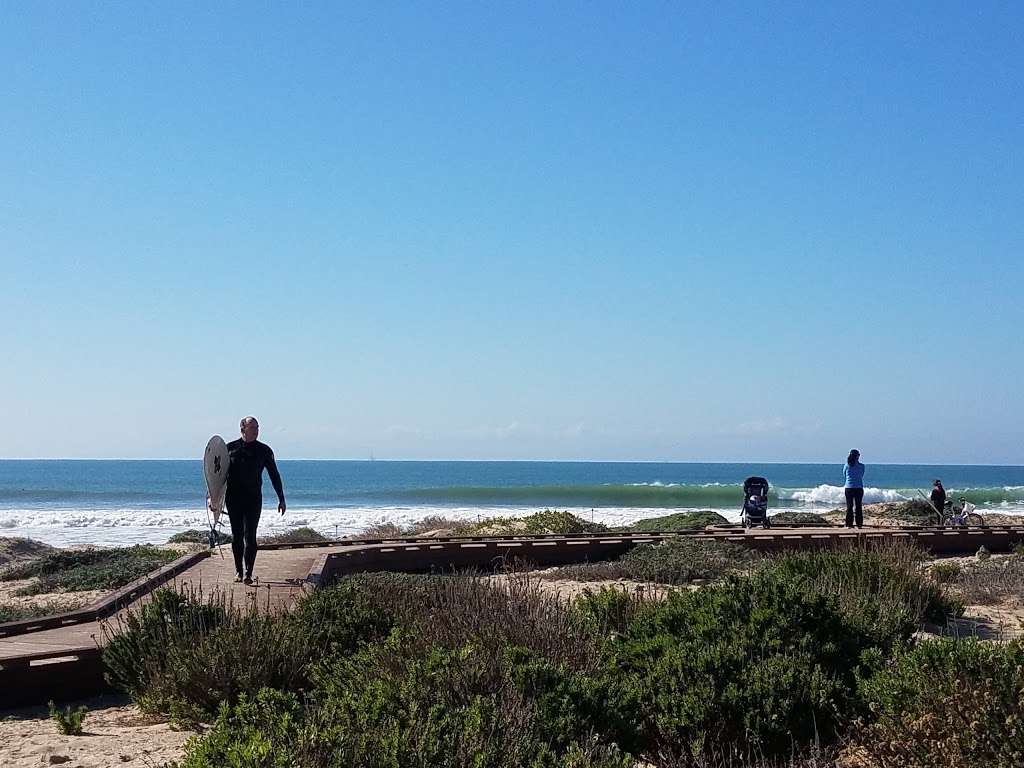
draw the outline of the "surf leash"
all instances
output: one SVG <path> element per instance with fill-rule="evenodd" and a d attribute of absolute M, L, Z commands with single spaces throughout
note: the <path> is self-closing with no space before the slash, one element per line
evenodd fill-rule
<path fill-rule="evenodd" d="M 210 506 L 209 496 L 205 505 L 209 529 L 208 538 L 209 546 L 211 550 L 216 548 L 223 560 L 225 558 L 216 526 L 213 521 Z"/>

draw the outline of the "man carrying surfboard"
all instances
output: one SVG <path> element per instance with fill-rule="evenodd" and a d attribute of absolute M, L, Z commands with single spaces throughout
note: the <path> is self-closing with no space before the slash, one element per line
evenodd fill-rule
<path fill-rule="evenodd" d="M 251 585 L 253 568 L 257 552 L 256 533 L 262 507 L 262 472 L 266 470 L 279 500 L 278 510 L 282 516 L 286 510 L 285 497 L 281 478 L 272 449 L 258 440 L 259 425 L 255 417 L 247 416 L 240 421 L 241 438 L 227 444 L 228 454 L 227 490 L 225 499 L 232 532 L 232 548 L 236 571 L 236 580 Z"/>

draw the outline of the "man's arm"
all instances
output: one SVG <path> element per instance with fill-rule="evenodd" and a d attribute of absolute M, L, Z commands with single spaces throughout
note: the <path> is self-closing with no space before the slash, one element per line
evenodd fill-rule
<path fill-rule="evenodd" d="M 277 467 L 273 451 L 268 447 L 268 452 L 266 464 L 266 470 L 279 500 L 279 510 L 281 514 L 284 514 L 286 506 L 282 480 Z"/>

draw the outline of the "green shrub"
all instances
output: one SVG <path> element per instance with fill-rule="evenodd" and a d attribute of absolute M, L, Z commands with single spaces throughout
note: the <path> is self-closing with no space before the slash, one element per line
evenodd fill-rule
<path fill-rule="evenodd" d="M 401 532 L 406 536 L 417 536 L 430 531 L 441 530 L 450 531 L 452 535 L 469 535 L 476 525 L 476 521 L 458 520 L 436 515 L 431 515 L 409 524 Z"/>
<path fill-rule="evenodd" d="M 73 710 L 69 705 L 63 712 L 56 708 L 54 703 L 51 699 L 48 703 L 50 718 L 55 722 L 60 733 L 64 735 L 78 736 L 83 734 L 83 725 L 85 716 L 88 710 L 86 706 L 79 706 Z"/>
<path fill-rule="evenodd" d="M 205 706 L 205 695 L 202 702 L 185 701 L 191 687 L 181 679 L 184 667 L 179 657 L 195 650 L 216 630 L 230 620 L 230 607 L 223 597 L 182 594 L 170 588 L 160 588 L 153 593 L 150 602 L 139 609 L 130 608 L 118 617 L 115 623 L 103 626 L 107 641 L 103 651 L 106 679 L 114 687 L 129 694 L 144 711 L 170 713 L 185 719 L 197 717 L 196 709 Z M 204 660 L 210 669 L 221 661 L 219 652 L 214 658 Z"/>
<path fill-rule="evenodd" d="M 193 543 L 207 545 L 209 544 L 209 530 L 189 529 L 173 535 L 168 539 L 168 543 Z M 233 541 L 231 535 L 220 530 L 216 530 L 216 540 L 218 544 L 229 544 Z"/>
<path fill-rule="evenodd" d="M 468 529 L 467 533 L 484 535 L 527 534 L 568 534 L 601 533 L 609 531 L 606 525 L 586 520 L 566 511 L 546 509 L 531 515 L 515 518 L 492 518 L 482 521 Z"/>
<path fill-rule="evenodd" d="M 235 707 L 224 702 L 219 711 L 216 721 L 206 736 L 193 738 L 185 745 L 186 756 L 176 768 L 292 768 L 296 765 L 295 754 L 300 729 L 303 723 L 304 711 L 295 694 L 264 688 L 252 695 L 242 692 Z"/>
<path fill-rule="evenodd" d="M 524 517 L 492 518 L 471 521 L 450 519 L 439 516 L 431 516 L 404 526 L 385 520 L 377 521 L 366 527 L 359 534 L 359 538 L 401 538 L 417 536 L 429 531 L 442 529 L 450 531 L 453 536 L 467 536 L 480 535 L 497 536 L 504 535 L 601 533 L 609 531 L 606 525 L 586 520 L 567 511 L 545 510 Z"/>
<path fill-rule="evenodd" d="M 243 692 L 254 696 L 263 686 L 298 692 L 306 687 L 310 666 L 331 651 L 351 652 L 363 640 L 384 636 L 392 625 L 386 614 L 376 614 L 355 587 L 339 587 L 301 599 L 292 613 L 277 613 L 251 603 L 239 609 L 223 595 L 184 594 L 161 588 L 141 610 L 128 609 L 107 632 L 109 641 L 103 651 L 109 683 L 126 692 L 146 711 L 168 713 L 181 722 L 203 721 L 217 712 L 220 702 L 234 703 Z"/>
<path fill-rule="evenodd" d="M 289 619 L 295 626 L 297 631 L 305 634 L 311 647 L 326 655 L 330 652 L 352 652 L 363 642 L 386 637 L 394 625 L 392 613 L 373 602 L 357 581 L 343 581 L 333 586 L 316 591 L 303 597 L 294 607 Z"/>
<path fill-rule="evenodd" d="M 392 616 L 397 626 L 407 628 L 421 648 L 438 647 L 453 649 L 472 643 L 490 648 L 510 646 L 524 647 L 555 663 L 568 665 L 577 670 L 594 669 L 599 662 L 599 639 L 589 630 L 590 624 L 568 604 L 542 588 L 539 581 L 528 574 L 516 574 L 494 578 L 474 576 L 412 576 L 400 574 L 371 574 L 352 579 L 378 614 Z"/>
<path fill-rule="evenodd" d="M 947 584 L 958 579 L 962 572 L 962 568 L 958 562 L 938 562 L 932 565 L 928 572 L 932 579 L 939 584 Z"/>
<path fill-rule="evenodd" d="M 375 522 L 364 528 L 359 534 L 358 538 L 401 538 L 419 536 L 430 531 L 441 530 L 449 531 L 453 536 L 470 535 L 483 525 L 489 524 L 491 520 L 482 522 L 475 520 L 458 520 L 436 515 L 431 515 L 403 526 L 383 519 Z"/>
<path fill-rule="evenodd" d="M 16 621 L 48 615 L 49 611 L 39 609 L 35 606 L 26 606 L 19 604 L 0 604 L 0 623 Z"/>
<path fill-rule="evenodd" d="M 639 520 L 621 529 L 624 532 L 644 533 L 649 532 L 682 532 L 698 530 L 703 530 L 706 526 L 728 524 L 727 519 L 721 515 L 710 510 L 682 512 Z"/>
<path fill-rule="evenodd" d="M 769 516 L 773 525 L 806 525 L 813 526 L 830 527 L 832 524 L 828 519 L 821 515 L 807 512 L 791 511 L 787 511 Z"/>
<path fill-rule="evenodd" d="M 1018 768 L 1024 761 L 1024 648 L 1019 641 L 1002 645 L 969 640 L 929 640 L 902 654 L 862 682 L 861 691 L 875 722 L 853 732 L 864 768 L 960 768 L 977 765 L 992 768 Z"/>
<path fill-rule="evenodd" d="M 635 547 L 620 558 L 619 562 L 629 574 L 629 578 L 672 584 L 686 583 L 695 579 L 713 579 L 747 568 L 759 558 L 757 553 L 742 545 L 726 542 L 685 539 L 671 539 L 655 545 L 648 544 Z"/>
<path fill-rule="evenodd" d="M 265 537 L 261 537 L 260 542 L 264 544 L 285 543 L 312 543 L 329 541 L 329 538 L 312 528 L 308 527 L 300 527 L 298 528 L 290 529 L 279 534 Z"/>
<path fill-rule="evenodd" d="M 138 545 L 134 547 L 111 549 L 60 550 L 46 554 L 35 560 L 7 568 L 0 576 L 0 580 L 13 580 L 37 577 L 37 581 L 19 590 L 17 594 L 28 595 L 60 591 L 76 591 L 114 589 L 125 585 L 178 558 L 180 554 L 174 551 L 161 549 L 150 545 Z"/>
<path fill-rule="evenodd" d="M 625 579 L 675 585 L 685 584 L 697 579 L 717 579 L 727 574 L 748 570 L 760 557 L 756 552 L 742 545 L 726 542 L 682 538 L 667 540 L 657 544 L 645 544 L 635 547 L 615 561 L 569 566 L 543 572 L 540 576 L 544 579 L 569 579 L 583 581 Z"/>
<path fill-rule="evenodd" d="M 769 572 L 744 579 L 731 577 L 723 584 L 692 592 L 672 593 L 661 603 L 641 612 L 623 634 L 610 640 L 605 681 L 608 693 L 605 717 L 613 739 L 627 751 L 672 765 L 700 766 L 720 751 L 731 757 L 762 754 L 768 757 L 786 756 L 792 748 L 835 739 L 843 722 L 856 708 L 854 673 L 862 652 L 872 647 L 872 638 L 847 623 L 832 599 L 807 588 L 806 580 Z"/>
<path fill-rule="evenodd" d="M 933 526 L 938 524 L 937 513 L 926 500 L 918 498 L 905 501 L 870 504 L 865 509 L 865 517 L 876 517 L 895 520 L 914 525 Z M 839 515 L 845 515 L 845 509 L 834 509 L 833 513 Z"/>
<path fill-rule="evenodd" d="M 626 630 L 642 610 L 649 605 L 649 601 L 620 589 L 604 587 L 596 592 L 587 589 L 577 597 L 574 606 L 581 616 L 591 623 L 595 631 L 604 636 L 611 632 L 620 633 Z"/>
<path fill-rule="evenodd" d="M 947 596 L 939 585 L 922 573 L 920 565 L 926 556 L 921 550 L 905 545 L 886 545 L 870 549 L 861 547 L 838 551 L 799 552 L 782 555 L 767 562 L 766 568 L 780 577 L 805 579 L 808 589 L 836 598 L 838 606 L 850 624 L 872 637 L 878 646 L 887 650 L 909 639 L 925 620 L 944 623 L 947 616 L 961 611 L 961 607 Z"/>
<path fill-rule="evenodd" d="M 627 768 L 633 763 L 593 737 L 584 703 L 593 700 L 586 681 L 521 649 L 505 648 L 497 655 L 472 644 L 458 649 L 420 648 L 407 633 L 397 632 L 386 642 L 365 646 L 353 655 L 337 653 L 326 658 L 314 671 L 315 684 L 304 706 L 294 694 L 264 689 L 254 696 L 242 695 L 234 707 L 223 706 L 214 726 L 205 737 L 190 741 L 182 768 L 247 767 L 282 768 L 300 765 L 309 768 L 419 768 L 474 766 L 478 768 Z"/>
<path fill-rule="evenodd" d="M 525 532 L 531 534 L 551 533 L 556 534 L 600 533 L 608 531 L 608 527 L 604 524 L 586 520 L 566 511 L 552 510 L 547 509 L 520 519 L 525 525 Z"/>
<path fill-rule="evenodd" d="M 520 648 L 506 647 L 496 654 L 490 649 L 471 644 L 457 649 L 432 648 L 420 650 L 399 633 L 386 644 L 368 647 L 352 657 L 336 656 L 316 670 L 317 709 L 312 718 L 316 737 L 309 746 L 307 764 L 324 765 L 328 755 L 340 766 L 495 766 L 563 766 L 569 755 L 590 751 L 592 756 L 574 764 L 593 766 L 629 765 L 611 749 L 593 743 L 591 723 L 596 710 L 593 687 L 586 679 Z"/>
<path fill-rule="evenodd" d="M 364 539 L 383 539 L 402 538 L 407 535 L 398 524 L 384 520 L 379 520 L 368 525 L 358 534 L 357 538 Z"/>

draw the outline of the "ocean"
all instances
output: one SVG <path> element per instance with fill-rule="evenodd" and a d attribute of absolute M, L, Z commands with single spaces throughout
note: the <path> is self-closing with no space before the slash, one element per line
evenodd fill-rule
<path fill-rule="evenodd" d="M 843 506 L 842 464 L 514 462 L 279 461 L 289 507 L 285 518 L 277 516 L 275 494 L 266 480 L 261 533 L 274 533 L 298 526 L 310 526 L 330 536 L 357 533 L 367 524 L 384 520 L 403 524 L 431 515 L 468 519 L 529 514 L 545 508 L 566 509 L 584 518 L 615 525 L 681 510 L 712 509 L 738 521 L 744 477 L 763 474 L 772 484 L 771 510 L 823 511 Z M 25 536 L 56 545 L 162 543 L 175 532 L 208 526 L 201 460 L 0 460 L 0 536 Z M 982 510 L 1024 515 L 1024 466 L 936 466 L 867 464 L 865 503 L 915 498 L 918 489 L 928 492 L 934 479 L 941 478 L 951 499 L 965 496 Z"/>

